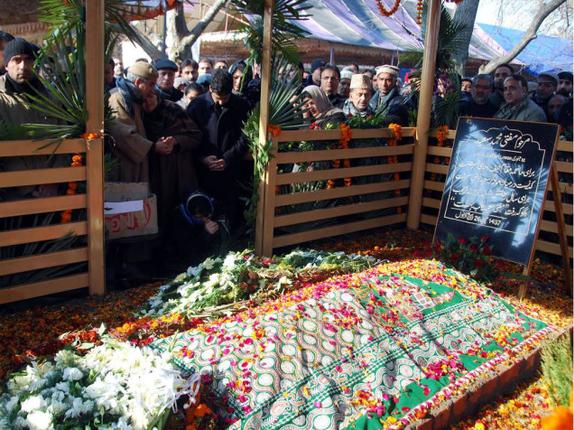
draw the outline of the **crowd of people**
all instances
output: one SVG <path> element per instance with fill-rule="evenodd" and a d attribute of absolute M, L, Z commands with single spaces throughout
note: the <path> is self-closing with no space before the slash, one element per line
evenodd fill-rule
<path fill-rule="evenodd" d="M 244 200 L 249 198 L 253 164 L 247 139 L 242 132 L 243 125 L 259 99 L 260 78 L 258 71 L 241 60 L 233 63 L 202 58 L 198 61 L 186 59 L 177 63 L 168 59 L 138 60 L 125 69 L 121 61 L 112 59 L 105 65 L 105 94 L 115 120 L 106 125 L 108 132 L 106 149 L 115 161 L 106 180 L 124 182 L 147 182 L 157 197 L 162 259 L 171 260 L 170 246 L 186 239 L 186 225 L 192 225 L 196 234 L 211 237 L 223 234 L 232 235 L 242 229 Z M 328 122 L 341 122 L 353 118 L 380 118 L 380 124 L 396 123 L 406 127 L 416 113 L 416 72 L 401 78 L 399 68 L 389 64 L 362 70 L 355 64 L 341 68 L 316 59 L 307 70 L 302 64 L 286 73 L 284 85 L 297 85 L 299 95 L 296 101 L 302 125 L 319 127 Z M 455 79 L 445 74 L 437 77 L 433 105 L 437 105 L 451 93 L 458 93 L 458 115 L 528 121 L 555 122 L 572 131 L 572 72 L 543 72 L 530 82 L 509 64 L 500 64 L 493 73 Z M 35 47 L 23 39 L 0 33 L 0 50 L 3 67 L 0 78 L 0 113 L 4 122 L 47 122 L 45 116 L 30 108 L 28 96 L 42 89 L 34 71 Z"/>

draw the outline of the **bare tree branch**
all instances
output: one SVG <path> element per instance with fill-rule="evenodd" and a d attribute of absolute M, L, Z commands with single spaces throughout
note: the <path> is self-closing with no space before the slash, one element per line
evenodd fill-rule
<path fill-rule="evenodd" d="M 152 61 L 160 58 L 164 58 L 165 56 L 148 37 L 142 31 L 132 24 L 129 25 L 133 30 L 133 31 L 137 33 L 140 39 L 137 44 L 142 48 L 147 55 L 151 57 Z M 120 28 L 114 25 L 114 27 L 118 33 L 122 32 Z"/>
<path fill-rule="evenodd" d="M 541 9 L 537 11 L 534 19 L 517 45 L 507 54 L 501 57 L 495 58 L 485 65 L 480 67 L 480 73 L 491 73 L 501 64 L 510 62 L 527 46 L 530 41 L 534 40 L 537 36 L 537 32 L 541 25 L 548 15 L 558 8 L 561 5 L 567 1 L 565 0 L 552 0 L 551 2 L 542 5 Z"/>
<path fill-rule="evenodd" d="M 213 4 L 207 13 L 204 18 L 202 18 L 186 36 L 181 38 L 177 51 L 176 55 L 182 57 L 182 54 L 190 48 L 196 41 L 205 29 L 209 24 L 215 17 L 221 8 L 225 7 L 230 0 L 216 0 Z"/>

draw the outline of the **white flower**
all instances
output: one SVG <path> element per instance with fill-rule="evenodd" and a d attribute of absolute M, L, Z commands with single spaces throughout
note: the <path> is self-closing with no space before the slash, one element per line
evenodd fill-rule
<path fill-rule="evenodd" d="M 205 270 L 211 270 L 214 266 L 216 262 L 216 260 L 212 258 L 208 257 L 202 264 L 202 265 Z"/>
<path fill-rule="evenodd" d="M 6 411 L 9 413 L 11 413 L 14 408 L 18 405 L 19 397 L 17 396 L 12 396 L 5 405 Z"/>
<path fill-rule="evenodd" d="M 290 285 L 292 284 L 292 280 L 291 280 L 285 276 L 283 276 L 277 281 L 277 285 L 279 286 L 286 285 Z"/>
<path fill-rule="evenodd" d="M 204 283 L 204 287 L 208 288 L 212 288 L 219 284 L 220 282 L 220 274 L 218 273 L 214 273 L 212 274 L 211 274 L 208 280 Z"/>
<path fill-rule="evenodd" d="M 49 430 L 54 428 L 52 421 L 52 417 L 50 413 L 46 412 L 39 411 L 35 411 L 26 417 L 26 422 L 31 430 Z"/>
<path fill-rule="evenodd" d="M 232 253 L 231 253 L 227 255 L 223 263 L 223 271 L 234 269 L 236 260 L 236 255 Z"/>
<path fill-rule="evenodd" d="M 59 416 L 64 412 L 69 409 L 69 404 L 68 404 L 57 399 L 52 398 L 52 401 L 50 405 L 47 409 L 47 411 L 51 412 L 53 416 L 57 417 L 58 416 Z"/>
<path fill-rule="evenodd" d="M 21 416 L 18 416 L 15 421 L 14 423 L 14 427 L 17 429 L 28 429 L 28 425 L 25 418 Z"/>
<path fill-rule="evenodd" d="M 86 414 L 92 411 L 94 407 L 94 402 L 90 400 L 83 402 L 81 398 L 74 398 L 71 408 L 65 414 L 65 418 L 76 418 L 83 414 Z"/>
<path fill-rule="evenodd" d="M 69 393 L 70 388 L 68 383 L 66 382 L 58 382 L 57 384 L 56 382 L 55 388 L 61 392 L 68 393 Z"/>
<path fill-rule="evenodd" d="M 21 410 L 28 413 L 45 408 L 47 405 L 44 399 L 41 395 L 31 396 L 21 403 Z"/>
<path fill-rule="evenodd" d="M 72 351 L 64 349 L 65 350 L 58 351 L 55 356 L 54 358 L 57 366 L 60 367 L 69 367 L 76 364 L 77 358 L 78 358 Z"/>
<path fill-rule="evenodd" d="M 82 379 L 83 375 L 83 374 L 78 368 L 74 367 L 67 367 L 69 368 L 65 368 L 63 374 L 63 378 L 64 380 L 75 381 Z"/>
<path fill-rule="evenodd" d="M 195 266 L 190 266 L 187 270 L 186 272 L 187 276 L 192 277 L 198 277 L 201 273 L 203 269 L 202 264 Z"/>

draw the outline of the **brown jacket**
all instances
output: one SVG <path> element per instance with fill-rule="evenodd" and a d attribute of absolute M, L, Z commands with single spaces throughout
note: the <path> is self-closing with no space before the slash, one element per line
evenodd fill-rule
<path fill-rule="evenodd" d="M 116 87 L 110 92 L 109 105 L 114 112 L 115 119 L 110 126 L 110 132 L 112 139 L 112 152 L 119 161 L 110 174 L 109 180 L 123 182 L 149 182 L 149 169 L 148 154 L 155 143 L 147 138 L 142 119 L 142 109 L 140 105 L 136 104 L 133 105 L 133 116 L 130 115 L 130 111 L 122 94 Z"/>
<path fill-rule="evenodd" d="M 29 103 L 22 95 L 11 90 L 6 80 L 7 74 L 0 76 L 0 120 L 8 124 L 39 123 L 56 123 L 56 121 L 48 118 L 46 115 L 30 107 Z"/>
<path fill-rule="evenodd" d="M 27 123 L 34 124 L 56 124 L 57 120 L 48 117 L 41 112 L 32 108 L 25 96 L 15 91 L 7 82 L 7 74 L 0 76 L 0 121 L 8 125 L 13 124 L 19 125 Z M 0 171 L 14 171 L 44 168 L 56 166 L 60 167 L 67 166 L 67 156 L 28 156 L 26 157 L 14 157 L 0 158 Z M 36 186 L 25 186 L 19 187 L 0 189 L 0 200 L 12 200 L 16 199 L 34 197 L 38 187 Z M 39 142 L 35 144 L 38 148 L 46 143 Z M 55 185 L 53 191 L 56 192 Z"/>

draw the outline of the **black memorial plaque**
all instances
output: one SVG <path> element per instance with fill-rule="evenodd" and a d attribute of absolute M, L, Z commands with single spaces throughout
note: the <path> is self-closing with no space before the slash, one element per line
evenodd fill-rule
<path fill-rule="evenodd" d="M 445 242 L 450 232 L 457 238 L 466 238 L 488 236 L 493 255 L 511 261 L 525 265 L 529 264 L 544 200 L 552 160 L 559 130 L 557 125 L 545 123 L 534 123 L 473 118 L 460 118 L 458 125 L 434 238 Z"/>

